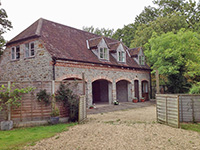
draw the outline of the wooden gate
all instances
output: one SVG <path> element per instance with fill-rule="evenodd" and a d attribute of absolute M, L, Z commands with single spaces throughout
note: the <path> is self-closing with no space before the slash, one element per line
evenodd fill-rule
<path fill-rule="evenodd" d="M 179 120 L 179 95 L 167 94 L 156 94 L 156 106 L 157 118 L 157 122 L 169 125 L 170 126 L 179 128 L 180 127 Z"/>

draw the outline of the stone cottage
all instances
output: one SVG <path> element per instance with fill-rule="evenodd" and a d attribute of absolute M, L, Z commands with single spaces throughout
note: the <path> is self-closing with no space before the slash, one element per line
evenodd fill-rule
<path fill-rule="evenodd" d="M 86 86 L 85 87 L 87 101 L 89 106 L 90 104 L 102 102 L 110 104 L 115 100 L 119 100 L 121 102 L 132 101 L 133 97 L 139 98 L 144 97 L 148 100 L 150 91 L 150 68 L 145 62 L 145 57 L 141 48 L 130 49 L 121 42 L 113 39 L 101 36 L 77 29 L 70 27 L 41 18 L 11 40 L 6 45 L 6 49 L 0 59 L 0 81 L 49 81 L 53 80 L 57 81 L 68 80 L 82 80 L 82 75 L 84 72 Z"/>

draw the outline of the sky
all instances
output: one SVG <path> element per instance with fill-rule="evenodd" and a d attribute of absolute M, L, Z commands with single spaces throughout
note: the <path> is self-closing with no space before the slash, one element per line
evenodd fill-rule
<path fill-rule="evenodd" d="M 89 27 L 92 26 L 98 28 L 114 29 L 115 31 L 119 28 L 123 28 L 123 26 L 134 22 L 135 17 L 141 13 L 145 6 L 149 5 L 153 6 L 152 0 L 119 0 L 121 1 L 113 0 L 97 0 L 99 1 L 91 0 L 1 0 L 1 7 L 6 10 L 8 16 L 8 20 L 12 21 L 13 29 L 12 29 L 3 35 L 6 40 L 10 40 L 40 18 L 42 18 L 73 27 L 81 30 L 83 26 Z"/>

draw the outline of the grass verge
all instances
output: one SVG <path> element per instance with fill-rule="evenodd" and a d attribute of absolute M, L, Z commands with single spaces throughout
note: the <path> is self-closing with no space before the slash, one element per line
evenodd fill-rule
<path fill-rule="evenodd" d="M 187 124 L 181 124 L 181 128 L 186 130 L 190 130 L 198 132 L 200 132 L 200 123 L 194 124 L 189 123 Z"/>
<path fill-rule="evenodd" d="M 0 131 L 0 150 L 17 150 L 21 149 L 25 146 L 32 146 L 36 144 L 34 143 L 42 139 L 51 137 L 61 132 L 69 130 L 68 129 L 68 127 L 76 125 L 78 123 L 71 123 L 69 124 L 60 124 L 48 126 L 42 126 L 26 128 L 22 128 L 16 129 L 9 131 Z"/>

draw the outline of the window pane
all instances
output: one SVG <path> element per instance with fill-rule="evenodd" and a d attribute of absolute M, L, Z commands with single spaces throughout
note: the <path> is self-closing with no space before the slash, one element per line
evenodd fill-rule
<path fill-rule="evenodd" d="M 31 43 L 31 56 L 34 56 L 35 55 L 34 50 L 34 43 Z"/>
<path fill-rule="evenodd" d="M 15 59 L 15 48 L 12 48 L 11 53 L 12 60 L 13 59 Z"/>
<path fill-rule="evenodd" d="M 107 59 L 107 48 L 104 48 L 104 59 Z"/>
<path fill-rule="evenodd" d="M 121 61 L 121 52 L 118 52 L 118 61 Z"/>
<path fill-rule="evenodd" d="M 103 58 L 103 48 L 100 48 L 100 58 Z"/>
<path fill-rule="evenodd" d="M 31 49 L 34 49 L 34 43 L 31 43 Z"/>
<path fill-rule="evenodd" d="M 29 43 L 28 43 L 26 44 L 25 45 L 25 57 L 29 57 Z"/>
<path fill-rule="evenodd" d="M 18 45 L 16 48 L 16 59 L 20 59 L 20 47 Z"/>
<path fill-rule="evenodd" d="M 139 64 L 141 64 L 141 56 L 139 56 Z"/>

